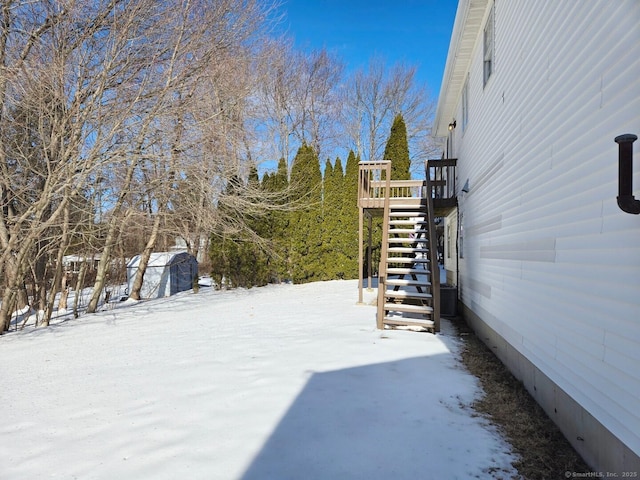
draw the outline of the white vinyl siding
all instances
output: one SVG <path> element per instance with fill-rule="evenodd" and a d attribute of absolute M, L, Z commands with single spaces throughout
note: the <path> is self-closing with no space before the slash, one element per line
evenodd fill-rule
<path fill-rule="evenodd" d="M 445 249 L 444 266 L 446 273 L 446 284 L 457 285 L 457 248 L 456 242 L 457 240 L 458 216 L 456 210 L 453 210 L 445 219 L 444 223 L 445 229 Z"/>
<path fill-rule="evenodd" d="M 458 179 L 469 179 L 470 192 L 459 197 L 460 218 L 464 218 L 464 258 L 460 259 L 460 300 L 639 456 L 640 451 L 640 216 L 623 213 L 617 206 L 617 146 L 612 139 L 623 133 L 640 133 L 640 3 L 635 0 L 585 2 L 547 2 L 503 1 L 490 8 L 494 10 L 493 55 L 500 59 L 500 76 L 492 76 L 491 87 L 486 89 L 484 31 L 478 40 L 469 73 L 469 99 L 474 117 L 458 140 Z M 634 195 L 640 199 L 640 140 L 634 144 Z"/>

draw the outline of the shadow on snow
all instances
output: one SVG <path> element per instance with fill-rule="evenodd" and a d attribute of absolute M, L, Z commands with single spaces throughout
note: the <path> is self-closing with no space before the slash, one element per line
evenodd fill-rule
<path fill-rule="evenodd" d="M 408 359 L 314 374 L 294 402 L 243 476 L 242 480 L 355 478 L 378 479 L 420 479 L 433 468 L 434 454 L 430 447 L 438 444 L 438 431 L 444 423 L 433 408 L 433 385 L 429 385 L 429 371 L 443 366 L 435 356 Z"/>

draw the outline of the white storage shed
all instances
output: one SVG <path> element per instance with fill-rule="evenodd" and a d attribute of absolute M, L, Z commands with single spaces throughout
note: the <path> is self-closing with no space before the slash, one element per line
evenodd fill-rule
<path fill-rule="evenodd" d="M 198 264 L 196 258 L 186 252 L 159 252 L 151 254 L 144 278 L 141 294 L 141 298 L 149 299 L 166 297 L 193 288 L 193 281 L 198 275 Z M 138 269 L 140 258 L 139 254 L 130 260 L 127 265 L 127 279 L 128 291 L 131 291 Z"/>

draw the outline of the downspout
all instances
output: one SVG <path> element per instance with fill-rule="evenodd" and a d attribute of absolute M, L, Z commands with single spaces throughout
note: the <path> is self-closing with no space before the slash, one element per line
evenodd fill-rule
<path fill-rule="evenodd" d="M 620 209 L 627 213 L 634 214 L 640 214 L 640 200 L 635 199 L 633 195 L 633 142 L 637 141 L 637 136 L 633 134 L 623 134 L 615 138 L 614 141 L 619 144 L 619 175 L 618 179 L 619 185 L 619 193 L 617 197 L 617 202 Z"/>
<path fill-rule="evenodd" d="M 455 248 L 456 270 L 456 287 L 457 295 L 460 296 L 460 282 L 459 277 L 460 279 L 459 266 L 459 244 L 458 246 L 459 241 L 460 223 L 460 209 L 459 204 L 456 207 L 456 219 L 457 223 L 456 227 Z M 460 298 L 456 299 L 459 300 Z"/>

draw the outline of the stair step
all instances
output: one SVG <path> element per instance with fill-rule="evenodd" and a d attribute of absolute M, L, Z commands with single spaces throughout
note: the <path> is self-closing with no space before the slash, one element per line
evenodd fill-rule
<path fill-rule="evenodd" d="M 425 225 L 428 223 L 426 220 L 422 220 L 400 219 L 396 219 L 394 220 L 390 220 L 389 223 L 391 225 Z M 413 217 L 416 218 L 422 218 L 420 217 Z"/>
<path fill-rule="evenodd" d="M 411 313 L 428 315 L 433 313 L 433 308 L 430 306 L 422 305 L 400 304 L 388 303 L 384 303 L 384 311 L 393 311 Z"/>
<path fill-rule="evenodd" d="M 425 328 L 432 329 L 435 327 L 435 321 L 426 319 L 425 320 L 417 319 L 413 319 L 398 317 L 384 317 L 383 324 L 387 325 L 404 326 L 420 326 Z"/>
<path fill-rule="evenodd" d="M 398 230 L 411 230 L 416 231 L 417 229 L 427 231 L 427 226 L 426 222 L 418 221 L 419 222 L 412 221 L 408 221 L 410 220 L 404 221 L 397 220 L 395 221 L 390 221 L 390 226 L 389 231 Z"/>
<path fill-rule="evenodd" d="M 386 259 L 386 263 L 412 264 L 415 263 L 423 263 L 421 264 L 429 263 L 429 258 L 414 257 L 408 258 L 410 257 L 389 257 Z"/>
<path fill-rule="evenodd" d="M 395 204 L 391 206 L 390 207 L 390 211 L 398 210 L 413 211 L 424 211 L 426 207 L 426 202 L 422 203 L 416 203 L 418 202 L 414 203 L 400 204 Z"/>
<path fill-rule="evenodd" d="M 388 241 L 389 244 L 403 244 L 422 243 L 426 243 L 428 239 L 424 238 L 417 238 L 403 237 L 399 237 L 397 238 L 389 238 Z"/>
<path fill-rule="evenodd" d="M 386 271 L 388 275 L 430 275 L 430 271 L 425 269 L 393 267 L 388 267 Z"/>
<path fill-rule="evenodd" d="M 422 234 L 426 235 L 428 232 L 427 230 L 419 229 L 411 229 L 395 228 L 393 229 L 389 229 L 389 234 L 416 234 L 420 235 Z"/>
<path fill-rule="evenodd" d="M 427 253 L 430 251 L 426 248 L 422 248 L 404 247 L 391 247 L 386 250 L 390 253 Z"/>
<path fill-rule="evenodd" d="M 389 290 L 384 292 L 385 297 L 391 298 L 402 299 L 421 299 L 419 300 L 427 299 L 431 299 L 432 295 L 429 293 L 409 292 L 400 290 L 396 291 Z"/>
<path fill-rule="evenodd" d="M 427 214 L 422 207 L 418 208 L 393 208 L 389 210 L 389 215 L 393 217 L 405 217 L 422 218 L 426 218 Z"/>
<path fill-rule="evenodd" d="M 420 218 L 424 219 L 425 215 L 420 211 L 409 211 L 403 210 L 401 211 L 390 211 L 389 214 L 390 217 L 414 218 L 416 219 Z"/>
<path fill-rule="evenodd" d="M 387 285 L 400 286 L 417 286 L 430 287 L 431 283 L 423 280 L 405 279 L 393 279 L 387 278 L 385 282 Z"/>

